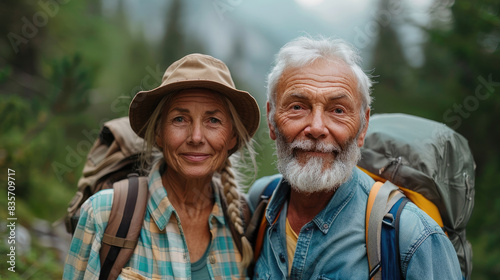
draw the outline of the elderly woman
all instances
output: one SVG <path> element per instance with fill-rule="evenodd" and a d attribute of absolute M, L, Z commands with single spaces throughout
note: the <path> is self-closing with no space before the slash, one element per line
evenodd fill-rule
<path fill-rule="evenodd" d="M 241 203 L 230 155 L 245 147 L 255 167 L 255 162 L 251 139 L 259 124 L 260 117 L 258 105 L 250 94 L 236 89 L 228 69 L 223 62 L 207 55 L 191 54 L 173 63 L 165 72 L 161 86 L 150 91 L 139 92 L 131 103 L 129 116 L 132 129 L 145 140 L 146 146 L 142 162 L 147 162 L 156 149 L 161 154 L 152 162 L 148 180 L 149 195 L 147 208 L 138 243 L 131 258 L 118 278 L 136 279 L 238 279 L 246 276 L 246 269 L 252 258 L 252 250 L 245 236 L 236 241 L 229 227 L 230 222 L 242 237 L 244 228 L 241 216 Z M 97 279 L 100 273 L 99 253 L 105 222 L 100 219 L 111 208 L 112 194 L 109 190 L 95 194 L 83 205 L 80 219 L 65 266 L 64 279 L 88 278 Z M 238 251 L 236 243 L 242 243 L 242 252 Z M 241 158 L 244 153 L 237 153 Z"/>

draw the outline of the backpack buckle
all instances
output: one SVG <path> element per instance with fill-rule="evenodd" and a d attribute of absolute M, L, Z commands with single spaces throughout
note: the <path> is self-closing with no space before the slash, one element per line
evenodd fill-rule
<path fill-rule="evenodd" d="M 134 172 L 135 173 L 129 173 L 127 176 L 127 178 L 135 177 L 139 177 L 139 174 Z"/>

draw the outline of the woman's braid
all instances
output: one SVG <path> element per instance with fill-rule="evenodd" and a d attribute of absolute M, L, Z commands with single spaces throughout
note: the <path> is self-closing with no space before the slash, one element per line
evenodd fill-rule
<path fill-rule="evenodd" d="M 242 204 L 240 194 L 237 188 L 235 174 L 232 169 L 232 165 L 229 159 L 227 159 L 225 164 L 221 171 L 221 183 L 223 187 L 223 192 L 225 196 L 228 206 L 227 210 L 230 218 L 236 229 L 241 236 L 242 250 L 241 254 L 242 256 L 242 264 L 245 268 L 249 266 L 253 258 L 253 250 L 248 239 L 244 235 L 245 230 L 244 227 L 245 226 L 242 217 Z"/>

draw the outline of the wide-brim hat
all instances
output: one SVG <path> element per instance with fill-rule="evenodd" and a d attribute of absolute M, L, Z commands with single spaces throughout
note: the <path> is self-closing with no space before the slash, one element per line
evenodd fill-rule
<path fill-rule="evenodd" d="M 153 90 L 137 92 L 130 105 L 129 112 L 130 125 L 137 135 L 144 138 L 145 134 L 145 127 L 153 112 L 158 104 L 166 95 L 174 93 L 184 89 L 203 88 L 215 91 L 228 99 L 235 108 L 249 135 L 253 136 L 259 126 L 260 120 L 260 112 L 258 104 L 253 96 L 251 96 L 248 92 L 236 89 L 229 70 L 227 66 L 221 61 L 208 55 L 194 53 L 186 56 L 175 62 L 168 67 L 163 76 L 161 85 Z"/>

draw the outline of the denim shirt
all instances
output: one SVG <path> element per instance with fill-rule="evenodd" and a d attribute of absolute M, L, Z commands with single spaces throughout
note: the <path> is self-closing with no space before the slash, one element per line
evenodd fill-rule
<path fill-rule="evenodd" d="M 369 192 L 374 182 L 370 177 L 355 167 L 349 181 L 340 186 L 326 207 L 311 221 L 303 226 L 299 234 L 290 276 L 288 273 L 288 259 L 287 255 L 285 226 L 290 185 L 283 179 L 272 197 L 265 214 L 268 224 L 265 234 L 262 250 L 255 267 L 254 279 L 368 279 L 369 272 L 365 241 L 365 218 L 366 206 Z M 455 251 L 451 243 L 440 227 L 426 214 L 412 203 L 407 203 L 401 215 L 400 230 L 400 251 L 402 272 L 406 279 L 462 279 L 459 262 Z M 270 181 L 258 180 L 256 184 L 264 184 Z M 255 183 L 249 194 L 252 195 Z"/>

